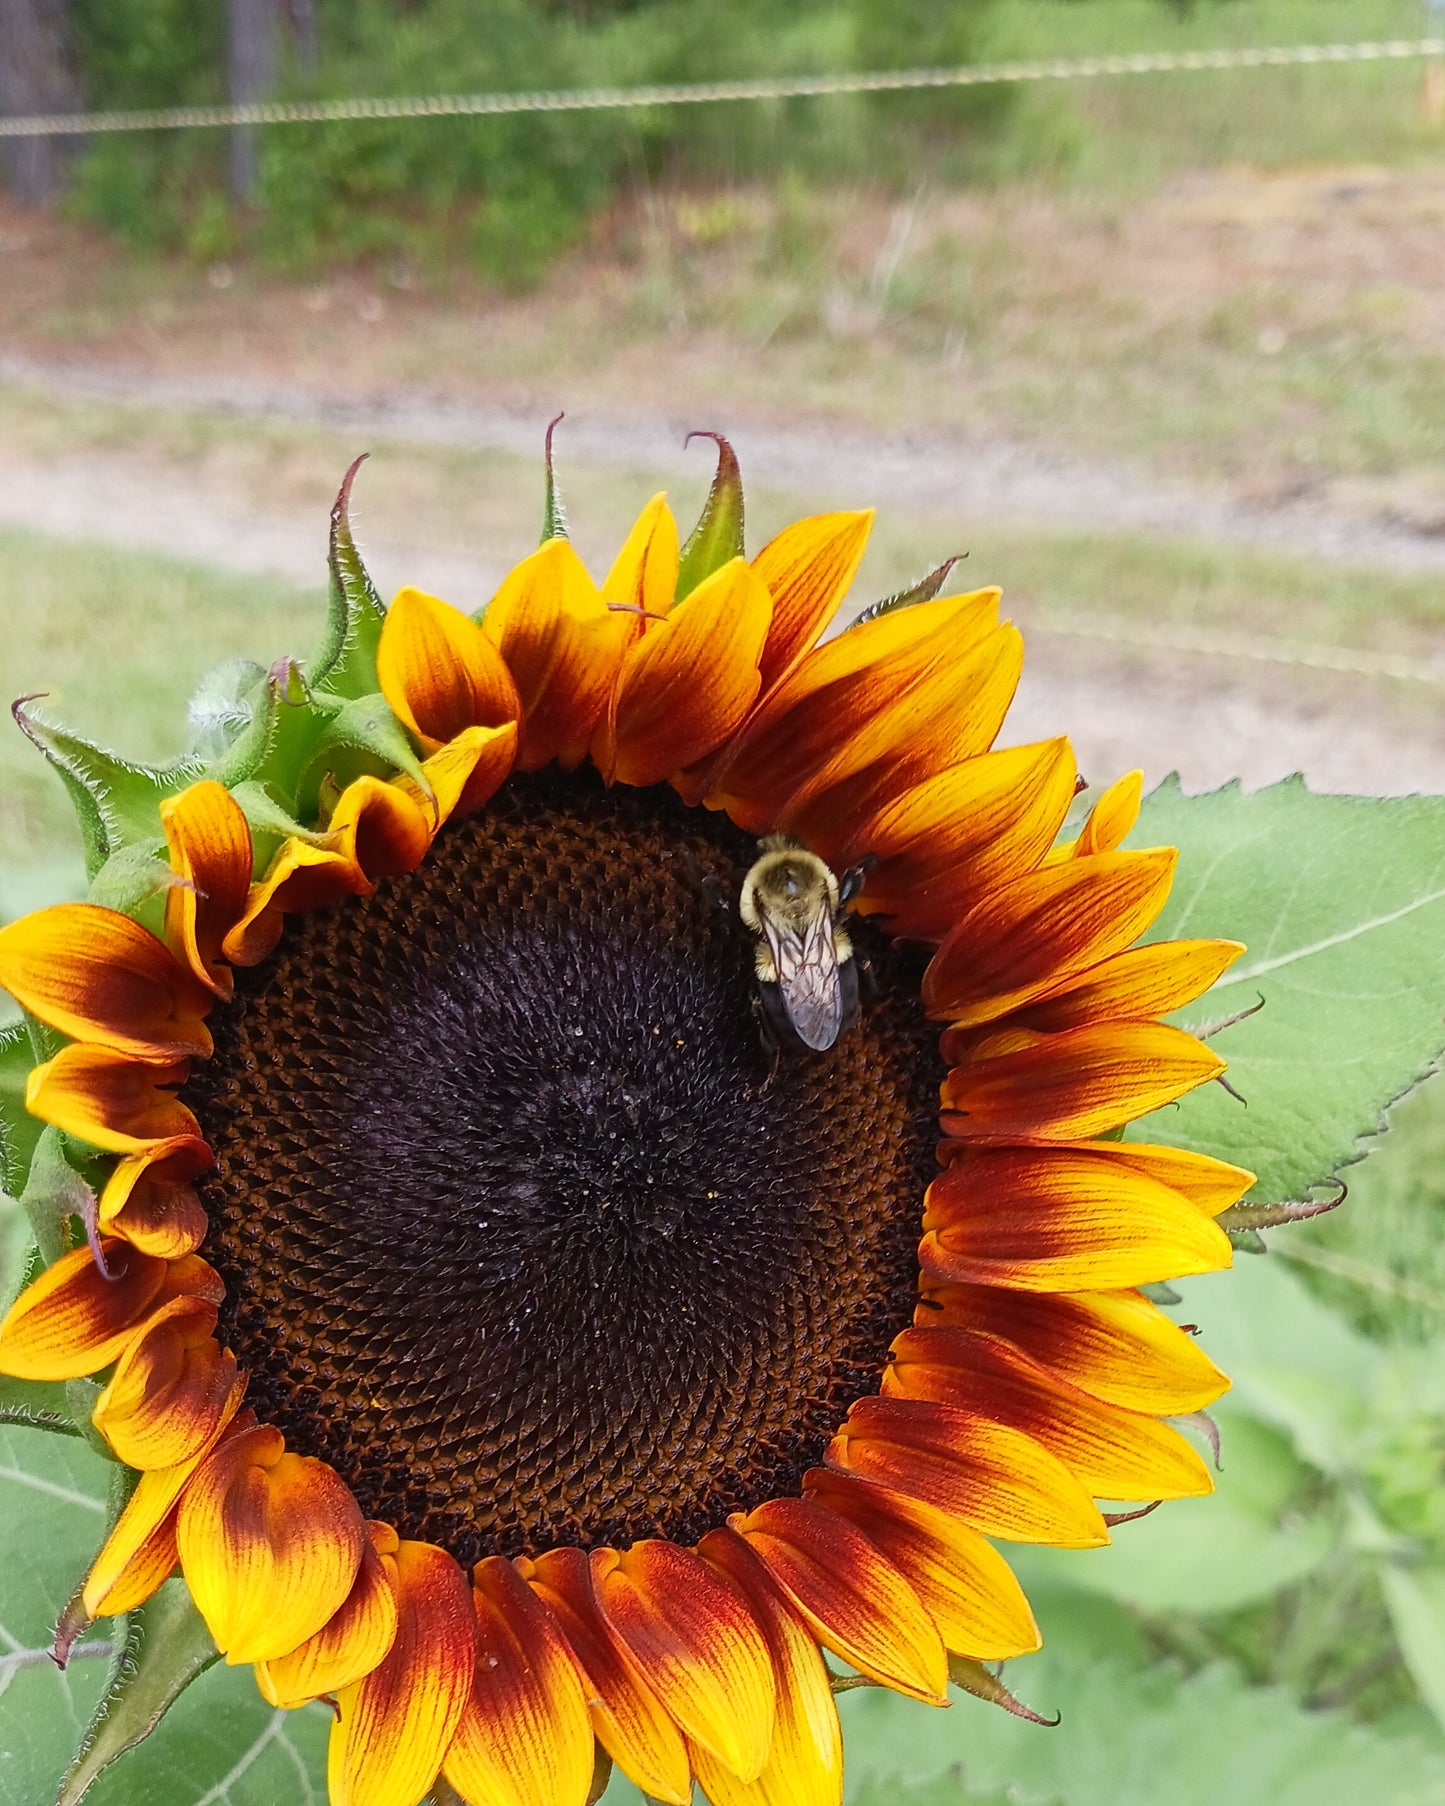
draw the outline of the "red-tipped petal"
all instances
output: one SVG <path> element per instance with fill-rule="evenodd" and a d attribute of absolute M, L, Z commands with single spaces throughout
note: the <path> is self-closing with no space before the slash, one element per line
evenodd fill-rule
<path fill-rule="evenodd" d="M 120 1357 L 114 1373 L 95 1403 L 92 1420 L 119 1458 L 129 1466 L 143 1470 L 170 1467 L 207 1447 L 217 1434 L 238 1373 L 235 1355 L 220 1346 L 214 1335 L 217 1305 L 183 1296 L 155 1311 Z"/>
<path fill-rule="evenodd" d="M 977 1057 L 953 1070 L 945 1083 L 943 1124 L 947 1133 L 961 1139 L 1035 1139 L 1069 1141 L 1095 1137 L 1155 1110 L 1224 1072 L 1225 1062 L 1185 1031 L 1154 1022 L 1095 1023 L 1038 1038 L 1033 1045 L 989 1057 Z"/>
<path fill-rule="evenodd" d="M 1155 919 L 1167 898 L 1178 856 L 1173 848 L 1141 852 L 1116 852 L 1046 866 L 982 896 L 960 919 L 940 947 L 924 978 L 923 1001 L 930 1016 L 970 1025 L 988 1021 L 1069 986 L 1082 973 L 1131 944 Z"/>
<path fill-rule="evenodd" d="M 87 1576 L 81 1600 L 89 1617 L 128 1612 L 152 1596 L 178 1563 L 176 1521 L 183 1492 L 209 1452 L 207 1448 L 172 1467 L 143 1473 Z M 244 1378 L 238 1378 L 229 1397 L 217 1441 L 225 1434 L 236 1434 L 254 1425 L 253 1413 L 239 1410 L 244 1390 Z"/>
<path fill-rule="evenodd" d="M 1204 994 L 1244 950 L 1242 943 L 1218 940 L 1156 942 L 1127 949 L 1076 975 L 1067 988 L 1011 1014 L 1010 1021 L 1035 1031 L 1052 1032 L 1099 1021 L 1159 1018 Z"/>
<path fill-rule="evenodd" d="M 87 902 L 47 907 L 0 929 L 0 985 L 37 1017 L 71 1038 L 157 1062 L 210 1053 L 212 1042 L 203 1019 L 213 1000 L 209 989 L 187 970 L 155 935 L 128 916 Z"/>
<path fill-rule="evenodd" d="M 859 1529 L 817 1504 L 799 1499 L 780 1499 L 729 1519 L 823 1642 L 859 1671 L 894 1689 L 936 1705 L 946 1703 L 947 1663 L 938 1632 L 906 1580 Z"/>
<path fill-rule="evenodd" d="M 698 1551 L 727 1576 L 743 1595 L 767 1642 L 772 1659 L 777 1693 L 777 1713 L 766 1765 L 753 1782 L 742 1782 L 703 1748 L 694 1745 L 693 1756 L 700 1782 L 712 1806 L 838 1806 L 842 1796 L 843 1748 L 828 1672 L 812 1634 L 786 1601 L 758 1557 L 735 1531 L 723 1527 L 704 1536 Z"/>
<path fill-rule="evenodd" d="M 606 1550 L 593 1555 L 595 1583 L 605 1618 L 684 1731 L 742 1780 L 755 1779 L 766 1761 L 774 1720 L 775 1692 L 771 1660 L 762 1634 L 738 1590 L 693 1553 L 657 1539 L 638 1543 L 621 1555 Z"/>
<path fill-rule="evenodd" d="M 854 1476 L 819 1467 L 804 1474 L 805 1493 L 857 1525 L 909 1582 L 933 1620 L 947 1649 L 982 1659 L 1005 1659 L 1036 1650 L 1041 1640 L 1025 1595 L 1007 1562 L 982 1535 L 941 1509 Z"/>
<path fill-rule="evenodd" d="M 191 1111 L 164 1087 L 180 1083 L 187 1075 L 187 1061 L 158 1067 L 107 1047 L 73 1043 L 30 1073 L 27 1085 L 27 1108 L 34 1115 L 103 1150 L 131 1155 L 152 1150 L 160 1143 L 184 1139 L 200 1139 L 199 1127 Z"/>
<path fill-rule="evenodd" d="M 231 996 L 234 981 L 221 953 L 225 935 L 244 912 L 253 868 L 253 850 L 249 824 L 240 806 L 222 784 L 207 779 L 160 803 L 160 814 L 173 870 L 181 881 L 166 893 L 166 939 L 198 979 L 222 999 Z"/>
<path fill-rule="evenodd" d="M 414 1806 L 435 1780 L 469 1699 L 476 1669 L 476 1627 L 470 1588 L 454 1559 L 429 1543 L 403 1541 L 387 1560 L 398 1607 L 396 1635 L 384 1660 L 360 1681 L 339 1691 L 328 1756 L 330 1806 Z"/>
<path fill-rule="evenodd" d="M 518 765 L 523 770 L 536 769 L 557 757 L 569 768 L 579 762 L 608 703 L 624 651 L 624 631 L 619 616 L 608 611 L 571 544 L 561 537 L 550 539 L 509 573 L 481 619 L 482 632 L 503 656 L 516 684 L 524 722 Z"/>
<path fill-rule="evenodd" d="M 1068 1466 L 1094 1497 L 1134 1501 L 1196 1496 L 1213 1490 L 1209 1472 L 1190 1444 L 1154 1417 L 1103 1403 L 1052 1374 L 1005 1341 L 952 1326 L 914 1328 L 896 1337 L 883 1383 L 886 1395 L 944 1402 L 1024 1431 Z"/>
<path fill-rule="evenodd" d="M 387 1525 L 369 1523 L 360 1566 L 348 1598 L 320 1630 L 287 1655 L 256 1664 L 257 1683 L 264 1697 L 273 1705 L 290 1708 L 354 1684 L 382 1663 L 395 1640 L 399 1612 L 385 1556 L 394 1556 L 400 1540 Z"/>
<path fill-rule="evenodd" d="M 1010 1340 L 1034 1361 L 1092 1395 L 1130 1410 L 1177 1417 L 1205 1408 L 1226 1390 L 1229 1382 L 1189 1334 L 1135 1290 L 1066 1294 L 1021 1292 L 996 1286 L 925 1281 L 923 1291 L 930 1302 L 917 1312 L 919 1325 L 954 1324 Z"/>
<path fill-rule="evenodd" d="M 813 516 L 785 527 L 752 561 L 753 569 L 773 597 L 772 619 L 761 662 L 762 693 L 766 695 L 812 647 L 836 612 L 860 564 L 874 520 L 873 510 Z"/>
<path fill-rule="evenodd" d="M 160 1143 L 145 1152 L 118 1161 L 104 1187 L 98 1206 L 98 1224 L 102 1233 L 117 1235 L 145 1254 L 175 1261 L 199 1247 L 208 1228 L 205 1213 L 189 1181 L 212 1164 L 212 1150 L 197 1138 L 187 1137 Z"/>
<path fill-rule="evenodd" d="M 734 731 L 759 692 L 758 666 L 773 608 L 767 590 L 743 561 L 737 558 L 710 577 L 628 651 L 619 674 L 612 706 L 594 744 L 594 755 L 606 778 L 633 786 L 660 782 L 711 753 Z"/>
<path fill-rule="evenodd" d="M 1081 1483 L 1056 1458 L 1025 1434 L 950 1406 L 931 1402 L 874 1397 L 857 1402 L 827 1453 L 826 1464 L 935 1505 L 989 1536 L 1070 1547 L 1094 1547 L 1108 1541 L 1107 1528 Z"/>
<path fill-rule="evenodd" d="M 973 1149 L 954 1159 L 928 1188 L 920 1259 L 926 1273 L 937 1278 L 1037 1292 L 1112 1290 L 1229 1265 L 1229 1239 L 1196 1205 L 1155 1178 L 1114 1157 L 1111 1146 L 1086 1149 L 1058 1147 Z"/>
<path fill-rule="evenodd" d="M 224 1294 L 219 1278 L 205 1261 L 194 1255 L 172 1262 L 146 1254 L 118 1240 L 105 1239 L 101 1246 L 112 1278 L 106 1278 L 86 1247 L 69 1252 L 39 1274 L 19 1297 L 0 1326 L 0 1372 L 32 1380 L 61 1380 L 91 1375 L 110 1365 L 136 1337 L 152 1314 L 178 1298 L 188 1298 L 216 1305 Z"/>
<path fill-rule="evenodd" d="M 491 1556 L 477 1565 L 473 1595 L 478 1627 L 478 1656 L 473 1691 L 443 1765 L 447 1779 L 465 1799 L 489 1806 L 584 1806 L 594 1774 L 595 1743 L 578 1669 L 550 1611 L 506 1559 Z"/>
<path fill-rule="evenodd" d="M 692 1788 L 687 1751 L 678 1728 L 622 1642 L 607 1629 L 594 1594 L 591 1565 L 584 1551 L 575 1548 L 550 1551 L 531 1563 L 531 1583 L 553 1614 L 584 1677 L 592 1728 L 614 1761 L 646 1795 L 674 1806 L 689 1806 Z"/>

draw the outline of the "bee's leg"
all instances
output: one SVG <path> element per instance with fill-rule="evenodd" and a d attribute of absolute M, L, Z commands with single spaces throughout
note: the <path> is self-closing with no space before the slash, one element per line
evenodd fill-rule
<path fill-rule="evenodd" d="M 868 877 L 878 862 L 877 855 L 867 854 L 842 874 L 839 880 L 839 908 L 845 908 L 860 893 Z"/>
<path fill-rule="evenodd" d="M 714 875 L 706 871 L 693 854 L 682 854 L 683 867 L 711 907 L 720 914 L 731 915 L 732 905 L 720 880 Z"/>
<path fill-rule="evenodd" d="M 763 1085 L 765 1091 L 771 1088 L 777 1076 L 781 1059 L 782 1045 L 769 1009 L 761 996 L 754 992 L 751 1002 L 752 1010 L 758 1029 L 760 1043 L 764 1051 L 769 1057 L 768 1073 Z"/>
<path fill-rule="evenodd" d="M 849 963 L 857 967 L 857 978 L 858 996 L 863 1003 L 871 1004 L 880 1000 L 882 996 L 882 988 L 870 960 L 865 957 L 856 954 Z"/>

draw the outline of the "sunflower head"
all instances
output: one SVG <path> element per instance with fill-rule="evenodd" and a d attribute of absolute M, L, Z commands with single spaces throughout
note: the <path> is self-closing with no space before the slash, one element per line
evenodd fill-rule
<path fill-rule="evenodd" d="M 704 515 L 684 544 L 663 496 L 649 502 L 600 585 L 568 543 L 548 459 L 547 536 L 475 617 L 411 588 L 383 609 L 350 535 L 348 474 L 332 516 L 330 623 L 318 655 L 210 684 L 193 753 L 166 769 L 136 768 L 19 709 L 79 803 L 93 890 L 0 930 L 0 980 L 25 1009 L 26 1119 L 11 1125 L 12 1188 L 33 1204 L 44 1258 L 0 1328 L 0 1372 L 39 1381 L 96 1377 L 92 1424 L 132 1483 L 60 1634 L 143 1603 L 178 1567 L 218 1649 L 279 1706 L 334 1701 L 329 1787 L 336 1806 L 414 1806 L 441 1773 L 464 1800 L 581 1806 L 611 1761 L 657 1801 L 837 1806 L 843 1781 L 831 1657 L 867 1680 L 943 1705 L 949 1678 L 998 1698 L 989 1663 L 1036 1647 L 1035 1621 L 995 1541 L 1102 1545 L 1122 1508 L 1209 1490 L 1206 1466 L 1168 1420 L 1207 1406 L 1224 1377 L 1139 1288 L 1229 1261 L 1216 1219 L 1251 1176 L 1201 1155 L 1121 1138 L 1130 1122 L 1219 1074 L 1223 1063 L 1161 1017 L 1205 991 L 1239 950 L 1225 941 L 1138 944 L 1167 898 L 1173 850 L 1122 848 L 1140 805 L 1137 773 L 1110 788 L 1063 839 L 1077 778 L 1066 740 L 995 750 L 1022 656 L 995 590 L 941 596 L 947 565 L 824 638 L 860 563 L 872 517 L 848 512 L 799 521 L 747 559 L 736 460 L 722 439 Z"/>

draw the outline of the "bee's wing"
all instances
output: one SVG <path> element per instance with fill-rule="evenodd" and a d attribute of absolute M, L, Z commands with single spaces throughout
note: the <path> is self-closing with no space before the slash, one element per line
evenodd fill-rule
<path fill-rule="evenodd" d="M 843 1007 L 836 942 L 831 918 L 826 911 L 813 918 L 800 933 L 778 924 L 764 914 L 764 926 L 778 975 L 779 989 L 788 1020 L 804 1045 L 820 1052 L 833 1046 L 842 1027 Z"/>

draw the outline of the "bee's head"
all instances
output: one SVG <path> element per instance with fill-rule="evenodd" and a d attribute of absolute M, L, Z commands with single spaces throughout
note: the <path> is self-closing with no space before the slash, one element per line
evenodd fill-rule
<path fill-rule="evenodd" d="M 798 929 L 821 914 L 834 914 L 839 904 L 839 883 L 827 863 L 795 842 L 782 837 L 770 837 L 762 842 L 762 852 L 744 879 L 738 907 L 743 921 L 756 932 L 761 932 L 764 917 Z"/>

